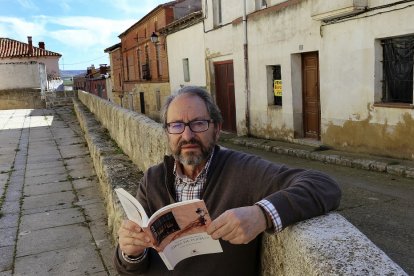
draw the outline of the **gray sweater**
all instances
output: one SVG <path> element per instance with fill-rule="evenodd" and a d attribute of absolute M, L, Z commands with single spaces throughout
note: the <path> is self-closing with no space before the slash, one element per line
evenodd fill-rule
<path fill-rule="evenodd" d="M 340 200 L 341 192 L 336 182 L 323 173 L 309 170 L 295 169 L 269 162 L 258 157 L 216 146 L 214 155 L 210 165 L 205 186 L 201 195 L 206 203 L 210 215 L 213 220 L 228 209 L 251 205 L 265 198 L 274 205 L 279 214 L 284 227 L 303 220 L 326 213 L 338 207 Z M 260 271 L 260 257 L 261 235 L 246 245 L 234 245 L 222 240 L 220 242 L 223 248 L 223 253 L 196 256 L 184 260 L 177 264 L 173 271 L 168 271 L 157 252 L 150 249 L 145 259 L 139 264 L 129 264 L 123 260 L 118 247 L 114 258 L 115 266 L 121 275 L 227 275 L 258 275 Z M 163 162 L 147 170 L 138 189 L 137 197 L 149 216 L 162 207 L 175 202 L 175 194 L 173 169 L 174 159 L 170 156 L 166 156 Z"/>

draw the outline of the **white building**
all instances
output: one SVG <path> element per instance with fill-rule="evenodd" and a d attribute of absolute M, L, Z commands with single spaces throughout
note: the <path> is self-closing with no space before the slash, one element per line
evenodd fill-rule
<path fill-rule="evenodd" d="M 257 0 L 208 0 L 203 2 L 204 61 L 194 68 L 190 66 L 190 77 L 200 70 L 200 64 L 206 67 L 206 85 L 220 106 L 225 120 L 224 129 L 242 135 L 248 134 L 259 137 L 294 141 L 312 140 L 338 148 L 414 159 L 413 61 L 414 43 L 414 1 L 368 0 L 291 0 L 287 1 Z M 171 40 L 181 41 L 183 48 L 190 53 L 194 46 L 201 47 L 193 38 L 195 34 L 185 30 L 171 35 Z M 176 62 L 171 64 L 170 71 L 179 72 L 179 62 L 185 55 L 181 52 L 177 56 L 175 47 L 169 47 L 169 62 L 172 54 L 176 55 Z M 396 59 L 392 62 L 387 62 L 383 55 Z M 176 77 L 175 86 L 185 82 Z"/>
<path fill-rule="evenodd" d="M 28 42 L 26 43 L 18 41 L 13 39 L 5 38 L 0 38 L 0 63 L 9 63 L 30 62 L 34 62 L 41 63 L 45 64 L 48 80 L 60 77 L 59 68 L 59 61 L 61 54 L 50 51 L 45 49 L 45 42 L 39 42 L 37 47 L 33 46 L 32 37 L 28 35 Z"/>

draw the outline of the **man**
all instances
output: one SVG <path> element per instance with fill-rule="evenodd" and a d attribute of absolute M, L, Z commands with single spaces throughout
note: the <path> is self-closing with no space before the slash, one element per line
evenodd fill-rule
<path fill-rule="evenodd" d="M 223 148 L 217 145 L 222 123 L 222 118 L 219 110 L 205 90 L 195 87 L 184 87 L 166 101 L 162 111 L 162 118 L 172 155 L 164 157 L 164 162 L 148 169 L 139 185 L 137 197 L 149 216 L 162 207 L 175 202 L 197 198 L 204 198 L 212 220 L 206 231 L 215 239 L 219 239 L 224 253 L 202 255 L 186 259 L 177 264 L 173 271 L 168 271 L 158 255 L 151 247 L 150 240 L 138 225 L 130 221 L 124 221 L 118 231 L 119 243 L 115 256 L 116 269 L 123 275 L 256 275 L 260 273 L 260 259 L 261 233 L 265 231 L 279 232 L 287 226 L 299 221 L 323 214 L 338 207 L 341 193 L 336 183 L 330 178 L 320 172 L 290 168 L 265 161 L 257 157 Z"/>

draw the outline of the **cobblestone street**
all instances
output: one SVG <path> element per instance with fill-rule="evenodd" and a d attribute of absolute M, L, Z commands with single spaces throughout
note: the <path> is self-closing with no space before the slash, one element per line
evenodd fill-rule
<path fill-rule="evenodd" d="M 87 148 L 78 125 L 71 107 L 50 110 L 0 110 L 0 194 L 1 198 L 0 237 L 0 275 L 115 275 L 111 260 L 113 248 L 107 232 L 105 207 L 97 184 L 97 180 Z"/>

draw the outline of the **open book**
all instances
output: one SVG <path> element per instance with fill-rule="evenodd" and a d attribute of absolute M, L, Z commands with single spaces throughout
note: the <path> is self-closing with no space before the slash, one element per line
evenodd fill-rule
<path fill-rule="evenodd" d="M 144 209 L 137 199 L 122 188 L 117 188 L 115 191 L 123 207 L 128 219 L 140 225 L 142 229 L 152 237 L 153 248 L 157 250 L 160 256 L 169 270 L 173 270 L 176 264 L 182 260 L 189 257 L 203 254 L 218 253 L 223 251 L 219 241 L 213 239 L 206 233 L 206 229 L 211 220 L 204 201 L 198 199 L 179 202 L 165 206 L 157 211 L 149 218 Z"/>

